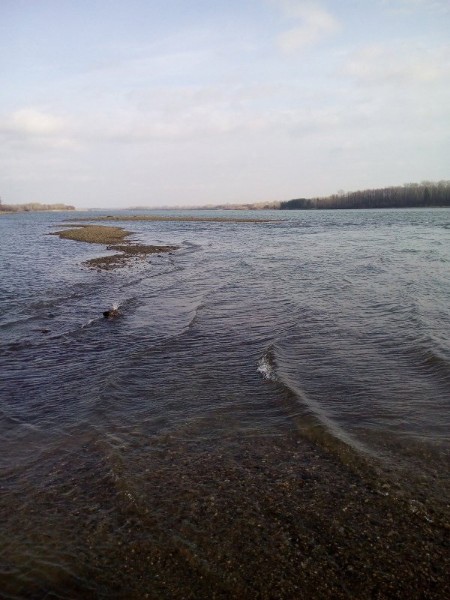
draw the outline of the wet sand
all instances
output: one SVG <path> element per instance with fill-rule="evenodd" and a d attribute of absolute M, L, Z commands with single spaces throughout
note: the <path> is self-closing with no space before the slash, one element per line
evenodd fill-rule
<path fill-rule="evenodd" d="M 84 262 L 84 265 L 99 270 L 109 270 L 122 267 L 130 263 L 132 259 L 143 259 L 150 254 L 157 254 L 176 251 L 177 246 L 165 246 L 145 245 L 126 241 L 126 238 L 132 233 L 120 227 L 79 224 L 74 227 L 51 233 L 51 235 L 57 235 L 62 239 L 107 245 L 107 250 L 117 251 L 119 254 L 112 255 L 91 259 Z"/>
<path fill-rule="evenodd" d="M 3 571 L 3 589 L 6 594 L 39 598 L 47 594 L 60 598 L 187 599 L 363 599 L 368 598 L 425 599 L 450 597 L 448 529 L 440 519 L 430 521 L 385 483 L 375 487 L 323 451 L 288 430 L 282 435 L 245 438 L 229 435 L 206 444 L 168 436 L 164 440 L 135 439 L 135 448 L 119 456 L 106 450 L 99 439 L 93 438 L 44 477 L 32 506 L 23 504 L 9 516 L 9 528 L 14 530 L 15 548 L 9 548 L 9 572 Z M 27 573 L 18 581 L 15 570 L 22 560 L 27 562 Z M 36 543 L 42 546 L 42 558 L 30 559 L 30 546 L 36 551 Z"/>

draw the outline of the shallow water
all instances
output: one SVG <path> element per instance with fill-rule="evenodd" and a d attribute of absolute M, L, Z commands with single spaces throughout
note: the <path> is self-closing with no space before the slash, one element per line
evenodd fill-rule
<path fill-rule="evenodd" d="M 250 213 L 274 220 L 263 223 L 151 222 L 123 223 L 141 243 L 180 245 L 176 253 L 150 257 L 123 269 L 103 273 L 81 267 L 84 260 L 106 253 L 101 246 L 78 243 L 47 235 L 61 224 L 65 214 L 26 214 L 1 216 L 0 345 L 2 448 L 0 459 L 6 488 L 2 509 L 10 517 L 2 535 L 7 544 L 10 573 L 26 588 L 35 582 L 79 577 L 69 556 L 88 552 L 73 533 L 74 521 L 67 513 L 95 522 L 95 545 L 109 547 L 113 527 L 123 527 L 111 516 L 120 509 L 110 499 L 118 493 L 133 506 L 134 518 L 145 522 L 149 493 L 148 468 L 170 472 L 166 452 L 177 454 L 190 443 L 201 454 L 227 453 L 227 438 L 246 444 L 294 434 L 341 459 L 344 453 L 393 479 L 406 490 L 425 490 L 432 505 L 440 508 L 447 502 L 450 417 L 450 210 L 428 210 L 285 212 Z M 170 529 L 171 510 L 162 503 L 156 520 L 160 529 Z M 101 313 L 116 303 L 122 318 L 107 322 Z M 183 477 L 183 463 L 173 464 L 173 478 Z M 94 596 L 111 592 L 91 585 Z M 87 593 L 87 579 L 80 587 Z M 66 597 L 61 589 L 54 597 Z"/>

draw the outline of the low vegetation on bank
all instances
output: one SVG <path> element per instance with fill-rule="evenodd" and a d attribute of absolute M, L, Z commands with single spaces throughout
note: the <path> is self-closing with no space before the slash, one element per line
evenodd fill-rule
<path fill-rule="evenodd" d="M 15 205 L 16 204 L 3 204 L 0 200 L 0 213 L 4 212 L 5 213 L 31 212 L 48 211 L 72 211 L 76 210 L 74 206 L 68 205 L 62 203 L 52 204 L 43 204 L 35 202 Z"/>

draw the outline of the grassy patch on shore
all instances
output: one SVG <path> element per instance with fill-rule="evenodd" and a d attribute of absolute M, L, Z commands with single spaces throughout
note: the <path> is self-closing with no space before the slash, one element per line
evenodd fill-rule
<path fill-rule="evenodd" d="M 120 227 L 91 225 L 80 224 L 73 228 L 67 229 L 60 231 L 54 232 L 50 235 L 57 235 L 61 238 L 76 241 L 106 245 L 108 250 L 116 251 L 118 254 L 95 258 L 85 261 L 84 265 L 93 268 L 101 270 L 109 270 L 122 267 L 128 264 L 131 259 L 143 259 L 150 254 L 159 254 L 176 250 L 178 246 L 162 246 L 146 245 L 134 243 L 127 243 L 126 238 L 132 233 Z"/>

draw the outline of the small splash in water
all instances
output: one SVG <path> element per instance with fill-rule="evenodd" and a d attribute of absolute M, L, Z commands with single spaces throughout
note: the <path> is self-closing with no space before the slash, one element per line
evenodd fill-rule
<path fill-rule="evenodd" d="M 263 378 L 269 381 L 277 381 L 277 377 L 275 371 L 275 363 L 272 351 L 270 349 L 262 356 L 258 362 L 258 366 L 257 371 L 261 374 Z"/>
<path fill-rule="evenodd" d="M 91 325 L 95 322 L 95 319 L 91 318 L 85 323 L 81 325 L 82 330 L 83 329 L 90 326 Z"/>

